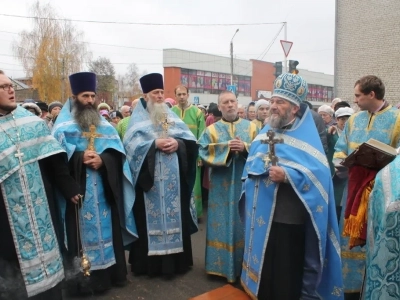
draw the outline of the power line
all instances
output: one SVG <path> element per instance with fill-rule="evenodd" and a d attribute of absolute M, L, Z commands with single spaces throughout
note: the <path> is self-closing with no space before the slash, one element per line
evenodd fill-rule
<path fill-rule="evenodd" d="M 22 64 L 14 64 L 10 63 L 0 62 L 0 64 L 13 65 L 18 66 L 22 66 Z"/>
<path fill-rule="evenodd" d="M 264 51 L 265 52 L 262 56 L 262 53 L 259 57 L 261 56 L 261 58 L 256 58 L 262 60 L 268 52 L 276 40 L 283 28 L 284 28 L 285 24 L 284 23 L 278 32 L 268 46 Z"/>
<path fill-rule="evenodd" d="M 10 69 L 7 68 L 2 68 L 2 70 L 13 71 L 25 72 L 25 70 Z"/>
<path fill-rule="evenodd" d="M 144 48 L 128 46 L 117 45 L 105 44 L 95 43 L 85 42 L 81 42 L 84 43 L 96 45 L 108 46 L 124 48 L 134 49 L 145 50 L 158 51 L 162 51 L 163 49 L 148 48 Z"/>
<path fill-rule="evenodd" d="M 87 42 L 81 41 L 81 43 L 106 46 L 121 48 L 136 49 L 141 50 L 162 51 L 165 49 L 147 48 L 137 47 L 121 45 L 108 44 L 98 43 Z M 326 51 L 331 51 L 334 49 L 330 48 L 329 49 L 309 50 L 311 51 L 296 52 L 300 54 L 305 53 L 321 52 Z M 241 58 L 237 56 L 240 55 L 258 55 L 255 53 L 236 53 L 235 56 L 240 59 L 247 60 L 249 60 L 246 58 Z M 4 31 L 0 31 L 0 33 L 7 33 L 11 34 L 20 35 L 20 33 Z M 227 53 L 224 52 L 222 53 L 209 53 L 207 54 L 218 55 L 222 55 Z M 273 54 L 281 54 L 279 53 L 270 53 Z M 265 49 L 264 51 L 261 53 L 264 53 Z"/>
<path fill-rule="evenodd" d="M 263 59 L 270 49 L 274 43 L 276 39 L 279 35 L 283 28 L 284 28 L 285 24 L 282 24 L 282 26 L 274 37 L 271 41 L 270 43 L 264 51 L 258 56 L 257 60 L 260 60 L 260 56 L 262 60 Z M 243 72 L 244 74 L 246 71 L 246 75 L 249 75 L 251 70 L 251 67 L 247 67 Z"/>
<path fill-rule="evenodd" d="M 0 16 L 19 18 L 32 19 L 48 20 L 55 21 L 67 21 L 87 23 L 110 24 L 131 25 L 154 26 L 251 26 L 272 25 L 281 24 L 284 22 L 269 22 L 247 23 L 229 23 L 225 24 L 221 23 L 208 24 L 202 23 L 154 23 L 130 22 L 112 21 L 83 20 L 76 19 L 54 18 L 38 17 L 30 16 L 26 16 L 6 14 L 0 14 Z"/>

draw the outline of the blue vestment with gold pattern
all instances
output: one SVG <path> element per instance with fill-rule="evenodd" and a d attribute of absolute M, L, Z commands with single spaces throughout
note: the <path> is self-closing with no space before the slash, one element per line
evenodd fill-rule
<path fill-rule="evenodd" d="M 346 124 L 343 132 L 340 136 L 336 144 L 335 149 L 334 160 L 343 160 L 362 144 L 372 138 L 396 148 L 400 145 L 400 115 L 398 110 L 390 105 L 378 112 L 373 114 L 367 111 L 362 111 L 355 114 L 350 117 Z M 349 238 L 343 236 L 344 216 L 344 212 L 346 208 L 347 189 L 345 188 L 342 202 L 343 206 L 340 224 L 340 235 L 343 277 L 344 281 L 344 289 L 345 293 L 356 293 L 361 291 L 362 284 L 365 271 L 366 248 L 358 246 L 349 250 Z"/>
<path fill-rule="evenodd" d="M 200 146 L 199 152 L 200 156 L 205 163 L 211 167 L 208 207 L 206 249 L 206 272 L 212 274 L 226 277 L 229 282 L 234 282 L 240 274 L 243 255 L 243 225 L 239 218 L 238 203 L 240 197 L 241 187 L 241 177 L 250 145 L 257 134 L 258 130 L 255 124 L 240 118 L 234 122 L 227 122 L 222 120 L 207 127 L 198 142 Z M 230 153 L 228 142 L 238 137 L 245 143 L 246 152 L 246 156 L 238 153 Z"/>
<path fill-rule="evenodd" d="M 88 256 L 91 263 L 91 270 L 97 270 L 105 269 L 116 263 L 113 244 L 113 237 L 111 213 L 111 207 L 106 198 L 102 177 L 99 171 L 90 168 L 86 168 L 86 189 L 83 204 L 80 213 L 82 217 L 81 232 L 81 240 L 83 248 Z M 96 137 L 94 142 L 95 150 L 99 155 L 108 149 L 112 149 L 122 154 L 123 178 L 122 186 L 123 192 L 123 199 L 116 199 L 116 202 L 119 214 L 121 230 L 124 246 L 132 243 L 137 237 L 137 232 L 132 210 L 134 203 L 134 189 L 132 183 L 132 176 L 129 167 L 125 158 L 125 152 L 121 141 L 114 127 L 101 116 L 101 122 L 96 128 L 96 133 L 101 136 Z M 69 161 L 75 152 L 82 152 L 86 150 L 88 146 L 88 138 L 84 137 L 82 130 L 75 120 L 71 112 L 71 101 L 67 101 L 61 111 L 53 128 L 52 133 L 67 153 Z M 64 200 L 60 198 L 60 205 L 62 212 L 62 217 L 65 216 L 66 205 Z"/>
<path fill-rule="evenodd" d="M 302 295 L 302 299 L 343 299 L 343 285 L 341 271 L 339 237 L 333 189 L 329 166 L 320 139 L 310 112 L 307 108 L 302 118 L 296 118 L 292 128 L 276 134 L 276 138 L 283 138 L 284 143 L 276 145 L 275 150 L 276 155 L 279 159 L 278 165 L 283 168 L 289 182 L 307 210 L 310 221 L 305 225 L 313 227 L 304 231 L 310 233 L 314 236 L 305 235 L 305 254 Z M 267 124 L 260 132 L 252 144 L 243 175 L 244 183 L 243 187 L 244 193 L 240 203 L 242 216 L 245 223 L 245 248 L 241 281 L 242 285 L 246 291 L 253 299 L 257 298 L 260 285 L 262 269 L 265 261 L 265 254 L 277 199 L 278 184 L 271 181 L 268 176 L 269 166 L 265 166 L 264 158 L 269 151 L 269 145 L 260 142 L 267 139 L 266 132 L 272 128 Z"/>
<path fill-rule="evenodd" d="M 367 257 L 366 262 L 367 266 L 364 293 L 364 299 L 373 300 L 391 300 L 400 299 L 400 156 L 397 156 L 395 160 L 379 172 L 376 177 L 374 187 L 371 193 L 369 203 L 367 243 Z"/>
<path fill-rule="evenodd" d="M 144 193 L 144 198 L 147 224 L 148 256 L 161 255 L 166 255 L 183 252 L 181 197 L 180 177 L 178 156 L 176 152 L 168 154 L 156 149 L 155 157 L 154 184 L 150 190 Z M 139 178 L 143 163 L 155 139 L 162 137 L 163 129 L 161 125 L 155 126 L 150 119 L 149 114 L 142 102 L 139 102 L 132 114 L 128 128 L 124 138 L 124 143 L 130 168 L 132 172 L 134 186 L 136 186 Z M 195 142 L 196 139 L 185 123 L 172 111 L 168 110 L 167 118 L 171 125 L 168 129 L 168 136 L 177 139 L 182 139 Z M 190 210 L 192 224 L 191 225 L 192 233 L 197 231 L 197 220 L 195 204 L 193 197 L 191 197 Z"/>
<path fill-rule="evenodd" d="M 6 209 L 22 276 L 26 287 L 28 298 L 46 291 L 57 285 L 64 277 L 64 271 L 58 243 L 50 212 L 48 201 L 38 161 L 55 154 L 65 152 L 52 136 L 45 122 L 22 107 L 18 106 L 13 112 L 0 118 L 0 126 L 8 135 L 3 132 L 0 135 L 0 186 Z M 20 145 L 22 165 L 18 157 L 18 150 L 15 143 Z M 9 136 L 16 138 L 18 132 L 20 136 L 19 140 L 12 141 Z M 15 118 L 14 124 L 13 114 Z"/>

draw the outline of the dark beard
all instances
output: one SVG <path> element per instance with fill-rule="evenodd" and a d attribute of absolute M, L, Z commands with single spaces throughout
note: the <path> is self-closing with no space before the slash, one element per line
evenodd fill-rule
<path fill-rule="evenodd" d="M 100 123 L 101 119 L 100 120 L 100 115 L 99 113 L 94 106 L 89 104 L 85 105 L 81 104 L 78 100 L 75 100 L 73 106 L 73 113 L 75 120 L 82 130 L 89 130 L 90 125 L 93 125 L 97 127 Z"/>

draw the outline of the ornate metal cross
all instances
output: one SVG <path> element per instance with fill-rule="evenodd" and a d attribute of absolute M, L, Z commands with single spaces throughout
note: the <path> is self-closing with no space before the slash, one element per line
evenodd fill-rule
<path fill-rule="evenodd" d="M 275 153 L 275 145 L 278 143 L 282 143 L 285 141 L 281 138 L 275 138 L 275 133 L 273 130 L 269 130 L 266 134 L 268 138 L 269 139 L 261 140 L 262 145 L 263 144 L 269 144 L 269 152 L 264 156 L 263 160 L 266 168 L 268 167 L 270 162 L 273 166 L 276 166 L 279 160 Z"/>
<path fill-rule="evenodd" d="M 164 113 L 164 121 L 160 122 L 161 125 L 163 129 L 162 136 L 162 138 L 168 138 L 168 130 L 171 125 L 175 125 L 175 122 L 171 121 L 170 123 L 168 120 L 168 113 Z"/>
<path fill-rule="evenodd" d="M 103 135 L 96 133 L 96 128 L 94 125 L 90 125 L 89 130 L 89 132 L 83 132 L 82 136 L 88 138 L 89 142 L 88 145 L 87 150 L 90 150 L 95 151 L 95 145 L 94 147 L 95 138 L 101 137 Z"/>

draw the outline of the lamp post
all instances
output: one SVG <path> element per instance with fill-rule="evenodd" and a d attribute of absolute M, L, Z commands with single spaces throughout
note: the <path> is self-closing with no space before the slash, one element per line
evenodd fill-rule
<path fill-rule="evenodd" d="M 230 45 L 230 49 L 231 65 L 231 77 L 230 84 L 233 85 L 233 40 L 235 36 L 239 30 L 240 29 L 237 29 L 234 34 L 231 40 Z"/>

